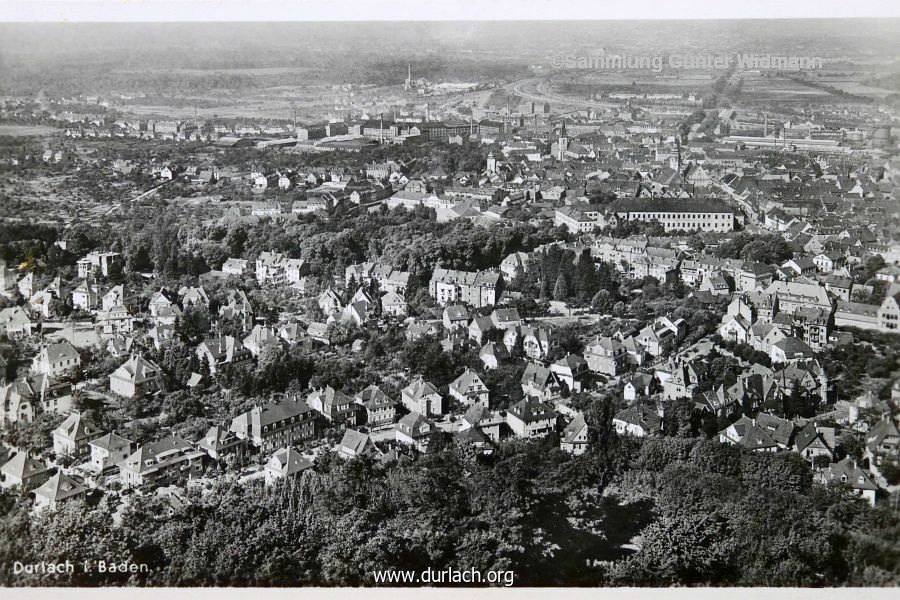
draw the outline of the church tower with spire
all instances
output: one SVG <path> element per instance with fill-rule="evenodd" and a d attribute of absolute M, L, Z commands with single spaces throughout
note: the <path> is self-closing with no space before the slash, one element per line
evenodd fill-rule
<path fill-rule="evenodd" d="M 561 125 L 558 141 L 557 152 L 557 160 L 562 161 L 564 160 L 565 154 L 568 148 L 569 139 L 567 135 L 565 124 L 565 120 L 563 118 Z"/>

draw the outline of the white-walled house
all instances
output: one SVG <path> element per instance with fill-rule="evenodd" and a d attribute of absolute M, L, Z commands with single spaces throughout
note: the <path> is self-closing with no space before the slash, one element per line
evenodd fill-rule
<path fill-rule="evenodd" d="M 128 360 L 110 375 L 110 390 L 117 395 L 130 398 L 139 393 L 145 393 L 154 391 L 158 388 L 162 378 L 162 371 L 159 366 L 152 362 L 143 358 L 140 354 L 133 354 Z"/>

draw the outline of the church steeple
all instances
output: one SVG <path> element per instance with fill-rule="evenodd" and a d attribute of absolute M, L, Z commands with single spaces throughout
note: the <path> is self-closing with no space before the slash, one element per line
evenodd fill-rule
<path fill-rule="evenodd" d="M 565 121 L 563 118 L 561 125 L 557 146 L 557 160 L 562 161 L 568 149 L 568 139 L 565 127 Z"/>

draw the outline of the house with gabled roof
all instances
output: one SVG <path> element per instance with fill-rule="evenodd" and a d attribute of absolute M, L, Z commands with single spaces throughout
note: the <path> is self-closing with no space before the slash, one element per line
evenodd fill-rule
<path fill-rule="evenodd" d="M 365 424 L 371 428 L 378 428 L 392 425 L 396 416 L 396 409 L 397 401 L 392 399 L 376 385 L 371 385 L 354 396 L 354 401 L 362 407 L 365 415 Z"/>
<path fill-rule="evenodd" d="M 184 308 L 200 305 L 200 306 L 209 307 L 210 301 L 206 291 L 203 287 L 186 287 L 179 290 L 179 294 L 181 297 L 181 303 Z"/>
<path fill-rule="evenodd" d="M 646 348 L 643 344 L 630 335 L 621 340 L 622 345 L 625 350 L 625 354 L 627 363 L 638 367 L 642 366 L 647 361 L 648 355 Z"/>
<path fill-rule="evenodd" d="M 26 490 L 34 489 L 51 477 L 52 473 L 51 469 L 42 462 L 31 458 L 24 452 L 20 452 L 11 455 L 8 459 L 0 468 L 0 487 L 6 489 L 16 486 L 21 486 Z"/>
<path fill-rule="evenodd" d="M 352 429 L 346 429 L 339 444 L 334 448 L 340 457 L 348 459 L 366 456 L 380 456 L 383 454 L 374 443 L 369 435 Z"/>
<path fill-rule="evenodd" d="M 591 372 L 615 376 L 624 371 L 627 361 L 626 351 L 623 345 L 616 339 L 609 337 L 597 337 L 586 344 L 584 358 L 588 368 Z"/>
<path fill-rule="evenodd" d="M 412 341 L 420 339 L 426 336 L 433 336 L 438 334 L 440 329 L 440 325 L 435 323 L 423 322 L 416 322 L 410 323 L 405 334 L 406 339 Z"/>
<path fill-rule="evenodd" d="M 490 319 L 494 327 L 500 329 L 510 329 L 522 325 L 523 321 L 519 314 L 518 308 L 497 308 L 490 314 Z"/>
<path fill-rule="evenodd" d="M 476 403 L 467 410 L 460 422 L 460 430 L 465 430 L 471 428 L 477 428 L 483 432 L 489 439 L 495 442 L 500 441 L 500 432 L 501 426 L 505 421 L 504 417 L 497 412 L 493 412 L 485 405 L 480 403 Z"/>
<path fill-rule="evenodd" d="M 445 329 L 449 331 L 459 328 L 465 328 L 470 317 L 468 309 L 464 305 L 458 304 L 446 306 L 442 315 L 442 323 Z"/>
<path fill-rule="evenodd" d="M 822 459 L 831 464 L 835 457 L 836 437 L 834 428 L 822 426 L 814 421 L 810 421 L 797 431 L 794 440 L 794 450 L 815 466 Z"/>
<path fill-rule="evenodd" d="M 489 390 L 483 381 L 476 372 L 467 367 L 462 374 L 449 384 L 449 394 L 467 407 L 477 403 L 489 406 Z"/>
<path fill-rule="evenodd" d="M 110 384 L 110 390 L 117 395 L 130 398 L 139 393 L 149 393 L 157 390 L 161 384 L 163 375 L 162 369 L 153 362 L 143 358 L 141 354 L 135 353 L 124 363 L 109 376 Z"/>
<path fill-rule="evenodd" d="M 330 315 L 342 309 L 343 305 L 343 300 L 337 292 L 330 288 L 328 288 L 319 295 L 317 302 L 321 311 L 326 315 Z"/>
<path fill-rule="evenodd" d="M 52 433 L 54 453 L 59 456 L 70 456 L 78 458 L 86 457 L 89 452 L 89 442 L 103 435 L 103 431 L 77 412 L 72 412 Z"/>
<path fill-rule="evenodd" d="M 562 450 L 575 455 L 580 455 L 587 451 L 589 444 L 589 430 L 584 418 L 583 414 L 579 413 L 564 429 L 560 438 L 560 446 Z"/>
<path fill-rule="evenodd" d="M 779 446 L 766 429 L 757 424 L 756 421 L 746 416 L 741 416 L 738 420 L 731 424 L 719 433 L 719 439 L 721 443 L 739 446 L 753 452 L 775 452 L 779 451 Z"/>
<path fill-rule="evenodd" d="M 643 373 L 639 372 L 626 381 L 623 387 L 623 399 L 629 402 L 635 401 L 638 397 L 649 396 L 658 388 L 658 383 L 654 375 L 647 373 Z"/>
<path fill-rule="evenodd" d="M 629 435 L 637 437 L 645 437 L 661 433 L 663 426 L 659 410 L 641 403 L 637 403 L 616 413 L 612 421 L 614 428 L 619 435 Z"/>
<path fill-rule="evenodd" d="M 285 447 L 277 450 L 271 455 L 264 468 L 265 478 L 266 485 L 272 485 L 278 481 L 284 479 L 291 479 L 299 476 L 305 471 L 312 468 L 313 464 L 309 461 L 298 451 L 292 447 Z"/>
<path fill-rule="evenodd" d="M 489 455 L 493 453 L 494 449 L 491 439 L 479 428 L 471 427 L 472 428 L 462 429 L 453 435 L 454 442 L 460 445 L 470 447 L 480 454 Z"/>
<path fill-rule="evenodd" d="M 817 479 L 820 483 L 846 485 L 855 493 L 867 501 L 873 508 L 876 503 L 876 496 L 878 488 L 865 471 L 859 467 L 857 463 L 852 457 L 848 456 L 841 461 L 831 465 L 818 473 Z"/>
<path fill-rule="evenodd" d="M 434 424 L 425 417 L 417 412 L 411 412 L 402 418 L 395 425 L 395 438 L 398 443 L 413 447 L 421 452 L 427 451 L 428 446 L 432 437 L 437 430 Z"/>
<path fill-rule="evenodd" d="M 521 336 L 522 340 L 522 344 L 525 355 L 533 360 L 542 360 L 548 355 L 551 350 L 559 345 L 559 340 L 549 327 L 539 326 L 524 326 L 508 329 L 504 337 L 504 343 L 510 352 L 515 345 L 517 336 Z"/>
<path fill-rule="evenodd" d="M 406 301 L 397 293 L 393 291 L 388 291 L 380 300 L 383 314 L 396 317 L 403 317 L 407 315 L 408 305 Z"/>
<path fill-rule="evenodd" d="M 557 375 L 549 368 L 535 362 L 528 362 L 524 371 L 520 382 L 523 392 L 526 397 L 535 397 L 545 401 L 549 401 L 560 393 L 561 385 Z"/>
<path fill-rule="evenodd" d="M 770 358 L 773 363 L 788 363 L 813 359 L 815 356 L 815 352 L 807 343 L 800 339 L 792 336 L 784 339 L 772 345 L 769 354 Z"/>
<path fill-rule="evenodd" d="M 213 425 L 196 443 L 197 447 L 208 454 L 214 460 L 221 460 L 227 455 L 231 454 L 242 455 L 247 449 L 247 439 L 238 437 L 235 432 L 223 425 Z"/>
<path fill-rule="evenodd" d="M 727 394 L 724 385 L 720 385 L 712 390 L 706 391 L 695 397 L 694 404 L 695 409 L 703 413 L 710 413 L 718 417 L 725 417 L 732 413 L 740 408 L 740 404 L 737 399 Z"/>
<path fill-rule="evenodd" d="M 81 359 L 79 354 L 75 348 L 68 342 L 62 342 L 43 346 L 32 362 L 32 371 L 37 374 L 48 375 L 52 377 L 57 377 L 75 369 L 81 365 Z"/>
<path fill-rule="evenodd" d="M 152 317 L 159 323 L 164 323 L 170 325 L 174 325 L 175 319 L 181 315 L 181 310 L 176 303 L 176 296 L 170 291 L 162 287 L 158 292 L 154 293 L 148 304 L 148 309 Z"/>
<path fill-rule="evenodd" d="M 792 447 L 794 443 L 794 435 L 796 428 L 795 422 L 763 412 L 759 412 L 756 416 L 754 420 L 757 426 L 763 429 L 782 450 Z"/>
<path fill-rule="evenodd" d="M 177 436 L 171 436 L 141 446 L 118 465 L 123 486 L 134 487 L 169 485 L 191 477 L 198 476 L 202 473 L 204 452 L 198 450 L 189 442 Z"/>
<path fill-rule="evenodd" d="M 493 330 L 495 326 L 490 317 L 482 316 L 475 316 L 468 326 L 468 334 L 469 338 L 478 344 L 484 343 L 486 335 Z"/>
<path fill-rule="evenodd" d="M 426 381 L 420 376 L 409 384 L 409 385 L 401 390 L 401 401 L 406 409 L 424 416 L 436 415 L 440 415 L 444 414 L 445 410 L 442 396 L 437 389 L 432 383 Z"/>
<path fill-rule="evenodd" d="M 241 341 L 231 336 L 223 336 L 215 338 L 209 338 L 200 343 L 196 350 L 198 358 L 208 366 L 210 373 L 215 374 L 219 368 L 227 365 L 240 366 L 248 364 L 252 359 L 252 353 L 245 347 Z"/>
<path fill-rule="evenodd" d="M 697 361 L 683 361 L 675 367 L 670 378 L 662 383 L 664 399 L 673 400 L 680 398 L 689 398 L 693 396 L 693 391 L 705 376 L 706 372 L 704 363 Z"/>
<path fill-rule="evenodd" d="M 556 430 L 557 413 L 547 404 L 538 398 L 529 397 L 521 400 L 507 410 L 506 420 L 507 424 L 516 436 L 526 438 L 544 437 Z"/>
<path fill-rule="evenodd" d="M 324 389 L 313 390 L 306 398 L 306 404 L 311 408 L 321 413 L 330 423 L 346 423 L 354 427 L 357 422 L 357 406 L 352 399 L 344 393 L 327 385 Z"/>
<path fill-rule="evenodd" d="M 280 339 L 274 330 L 263 325 L 258 324 L 254 326 L 249 335 L 245 337 L 242 341 L 243 346 L 249 351 L 252 356 L 258 357 L 268 349 L 280 346 Z"/>
<path fill-rule="evenodd" d="M 30 377 L 24 377 L 8 383 L 0 379 L 0 423 L 8 424 L 17 422 L 28 423 L 32 422 L 40 409 L 46 412 L 65 413 L 71 410 L 73 401 L 71 383 L 60 381 L 45 375 L 39 375 Z"/>
<path fill-rule="evenodd" d="M 34 490 L 35 500 L 35 504 L 38 510 L 45 508 L 55 509 L 59 504 L 84 498 L 87 492 L 87 488 L 76 481 L 71 477 L 61 472 L 58 472 Z"/>
<path fill-rule="evenodd" d="M 580 392 L 584 386 L 589 374 L 589 369 L 587 363 L 584 358 L 579 355 L 569 354 L 551 364 L 549 368 L 557 377 L 561 384 L 565 384 L 571 392 Z"/>
<path fill-rule="evenodd" d="M 501 361 L 508 358 L 508 352 L 503 344 L 499 344 L 494 342 L 488 342 L 479 350 L 479 356 L 486 370 L 497 369 Z"/>
<path fill-rule="evenodd" d="M 865 442 L 865 449 L 866 455 L 878 465 L 887 457 L 895 457 L 900 455 L 900 431 L 893 419 L 889 416 L 885 416 L 866 433 Z"/>

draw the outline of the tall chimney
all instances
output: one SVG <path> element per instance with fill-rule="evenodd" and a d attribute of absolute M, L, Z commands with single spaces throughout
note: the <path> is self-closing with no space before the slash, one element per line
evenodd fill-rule
<path fill-rule="evenodd" d="M 382 145 L 384 141 L 383 128 L 383 113 L 380 113 L 380 121 L 379 136 L 380 142 Z"/>

